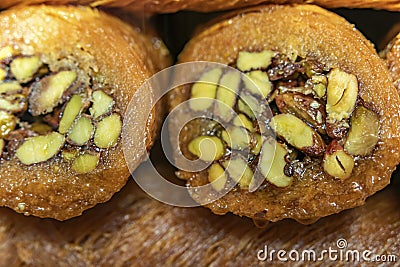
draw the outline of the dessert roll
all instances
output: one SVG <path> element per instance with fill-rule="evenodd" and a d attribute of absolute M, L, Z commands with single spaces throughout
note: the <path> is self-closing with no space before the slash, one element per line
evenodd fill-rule
<path fill-rule="evenodd" d="M 253 0 L 243 1 L 235 0 L 231 1 L 219 0 L 215 0 L 211 1 L 207 0 L 126 0 L 104 0 L 100 1 L 96 0 L 3 0 L 0 4 L 0 8 L 6 8 L 20 4 L 36 4 L 40 3 L 57 4 L 70 4 L 89 5 L 95 7 L 99 6 L 112 7 L 121 7 L 136 11 L 158 13 L 172 13 L 183 10 L 189 10 L 201 12 L 209 12 L 234 9 L 258 5 L 259 4 L 309 4 L 313 3 L 328 8 L 340 8 L 344 7 L 349 8 L 366 8 L 383 9 L 395 11 L 400 11 L 400 0 L 354 0 L 356 1 L 336 0 Z"/>
<path fill-rule="evenodd" d="M 1 205 L 11 208 L 20 213 L 63 220 L 76 216 L 97 203 L 106 201 L 125 184 L 130 174 L 122 151 L 121 133 L 123 129 L 125 109 L 133 98 L 139 103 L 138 110 L 153 103 L 152 89 L 138 91 L 142 83 L 155 72 L 167 65 L 168 57 L 165 49 L 159 41 L 157 47 L 153 46 L 151 38 L 114 17 L 87 7 L 54 7 L 42 5 L 11 9 L 0 13 L 0 126 L 0 187 Z M 150 118 L 131 118 L 137 122 L 128 130 L 135 134 L 129 144 L 136 157 L 130 167 L 135 168 L 141 161 L 143 156 L 153 143 L 159 118 L 153 109 Z"/>
<path fill-rule="evenodd" d="M 175 148 L 175 157 L 178 163 L 182 157 L 207 163 L 207 167 L 200 171 L 190 171 L 190 164 L 184 165 L 178 173 L 179 177 L 186 180 L 190 193 L 195 200 L 211 209 L 215 214 L 224 214 L 228 212 L 261 220 L 275 221 L 290 218 L 306 223 L 331 214 L 363 204 L 366 198 L 388 185 L 392 173 L 400 159 L 398 129 L 400 122 L 398 115 L 399 98 L 385 66 L 370 43 L 353 26 L 340 17 L 321 8 L 310 5 L 278 6 L 270 5 L 245 10 L 232 14 L 205 28 L 192 38 L 179 56 L 179 62 L 206 61 L 222 63 L 231 67 L 213 66 L 202 70 L 196 83 L 177 89 L 170 94 L 170 108 L 176 115 L 170 119 L 170 136 Z M 208 196 L 200 195 L 200 189 L 205 185 L 211 185 L 211 190 L 201 192 L 220 196 L 213 201 L 207 201 Z M 193 119 L 186 123 L 181 120 L 187 114 L 193 114 Z"/>

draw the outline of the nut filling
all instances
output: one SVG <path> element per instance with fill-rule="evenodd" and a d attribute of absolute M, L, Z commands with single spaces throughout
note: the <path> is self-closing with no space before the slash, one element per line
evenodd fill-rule
<path fill-rule="evenodd" d="M 69 164 L 71 170 L 77 173 L 85 173 L 95 170 L 97 165 L 101 162 L 101 155 L 116 145 L 122 131 L 122 119 L 114 98 L 113 89 L 99 83 L 96 79 L 88 77 L 77 66 L 65 63 L 61 58 L 58 63 L 46 64 L 46 55 L 24 55 L 11 47 L 0 48 L 0 98 L 0 152 L 1 161 L 11 160 L 15 157 L 24 165 L 36 164 L 55 158 Z"/>
<path fill-rule="evenodd" d="M 205 71 L 202 77 L 219 85 L 214 85 L 197 82 L 192 86 L 189 106 L 192 112 L 202 112 L 206 115 L 212 114 L 211 118 L 218 118 L 218 123 L 213 119 L 195 119 L 190 126 L 200 126 L 201 130 L 187 142 L 188 147 L 182 150 L 188 152 L 190 156 L 210 163 L 207 173 L 209 181 L 215 190 L 222 191 L 230 180 L 237 183 L 237 189 L 249 189 L 257 173 L 265 178 L 257 190 L 262 190 L 271 185 L 282 188 L 290 186 L 296 179 L 300 179 L 305 169 L 311 169 L 317 164 L 322 167 L 324 172 L 340 181 L 351 177 L 353 168 L 361 158 L 371 156 L 378 142 L 379 122 L 378 114 L 372 110 L 370 105 L 359 98 L 359 84 L 356 76 L 339 68 L 327 68 L 315 60 L 298 57 L 294 58 L 274 51 L 248 52 L 242 50 L 233 66 L 245 74 L 241 76 L 233 71 L 224 72 L 218 68 Z M 268 105 L 272 112 L 266 112 Z"/>

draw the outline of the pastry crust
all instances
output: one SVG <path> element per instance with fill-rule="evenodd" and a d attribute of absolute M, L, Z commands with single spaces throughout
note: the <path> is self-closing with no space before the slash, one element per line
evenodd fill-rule
<path fill-rule="evenodd" d="M 354 168 L 351 176 L 347 180 L 341 181 L 322 172 L 315 176 L 319 165 L 306 172 L 288 188 L 269 187 L 251 193 L 245 190 L 232 190 L 225 196 L 206 206 L 219 215 L 232 212 L 238 215 L 273 221 L 290 218 L 305 222 L 363 204 L 368 196 L 383 188 L 389 183 L 391 174 L 400 160 L 399 139 L 397 132 L 400 122 L 398 117 L 399 99 L 383 61 L 377 56 L 372 44 L 368 41 L 351 25 L 342 18 L 319 7 L 310 5 L 280 6 L 271 5 L 248 9 L 226 16 L 220 21 L 198 33 L 186 46 L 179 57 L 179 62 L 202 61 L 218 62 L 229 65 L 235 62 L 239 51 L 252 51 L 275 50 L 287 55 L 295 54 L 302 58 L 309 58 L 321 63 L 329 68 L 338 68 L 355 75 L 359 82 L 359 99 L 379 115 L 379 142 L 372 156 L 360 158 Z M 208 183 L 206 170 L 198 173 L 180 172 L 182 178 L 187 179 L 190 188 Z M 170 99 L 171 109 L 189 98 L 189 90 L 176 90 Z M 194 128 L 185 132 L 179 147 L 187 147 L 187 142 L 200 133 Z M 178 136 L 179 121 L 175 120 L 171 123 L 170 132 L 172 137 Z M 176 156 L 180 153 L 177 149 Z"/>
<path fill-rule="evenodd" d="M 0 14 L 0 47 L 10 46 L 18 48 L 23 54 L 32 54 L 45 55 L 45 60 L 51 70 L 60 59 L 67 59 L 65 64 L 76 67 L 90 77 L 99 76 L 102 84 L 114 89 L 114 101 L 122 117 L 135 92 L 137 102 L 143 105 L 140 109 L 154 101 L 151 91 L 137 91 L 143 82 L 158 70 L 168 65 L 169 57 L 163 45 L 155 47 L 150 37 L 136 30 L 116 18 L 89 7 L 56 7 L 41 5 L 40 6 L 20 7 L 5 11 Z M 106 201 L 125 184 L 130 174 L 123 155 L 121 137 L 116 146 L 102 152 L 99 163 L 95 170 L 82 174 L 71 171 L 69 163 L 65 163 L 57 157 L 31 165 L 24 165 L 14 157 L 10 159 L 0 159 L 0 187 L 1 205 L 9 207 L 25 214 L 64 220 L 79 215 L 85 210 L 98 203 Z M 137 126 L 129 129 L 135 137 L 131 142 L 131 151 L 138 153 L 131 166 L 133 170 L 141 161 L 146 152 L 153 144 L 160 113 L 153 110 L 152 118 L 131 118 L 139 120 Z"/>
<path fill-rule="evenodd" d="M 400 33 L 390 42 L 382 53 L 382 55 L 385 59 L 395 85 L 399 93 L 400 93 Z M 400 24 L 397 24 L 397 29 L 399 28 Z"/>
<path fill-rule="evenodd" d="M 58 4 L 71 4 L 88 5 L 96 7 L 98 6 L 115 7 L 124 7 L 136 11 L 142 11 L 154 13 L 171 13 L 183 10 L 189 10 L 203 12 L 208 12 L 235 9 L 263 4 L 300 4 L 304 3 L 311 4 L 311 3 L 328 8 L 338 8 L 342 7 L 351 8 L 368 8 L 383 9 L 395 11 L 400 11 L 400 0 L 362 0 L 350 1 L 342 0 L 338 1 L 332 0 L 247 0 L 249 1 L 233 0 L 229 1 L 219 0 L 207 1 L 209 0 L 164 0 L 160 1 L 152 0 L 70 0 L 31 0 L 27 1 L 19 0 L 5 0 L 0 3 L 0 7 L 7 8 L 19 4 L 35 4 L 39 3 Z"/>

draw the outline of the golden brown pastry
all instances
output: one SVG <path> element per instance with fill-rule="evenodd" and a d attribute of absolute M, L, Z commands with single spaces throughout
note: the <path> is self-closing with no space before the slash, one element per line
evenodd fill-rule
<path fill-rule="evenodd" d="M 390 42 L 382 53 L 382 55 L 385 59 L 388 67 L 393 79 L 395 85 L 399 93 L 400 93 L 400 33 Z M 396 26 L 399 28 L 400 24 Z"/>
<path fill-rule="evenodd" d="M 191 39 L 179 56 L 179 62 L 205 61 L 223 63 L 235 69 L 229 69 L 218 66 L 205 67 L 196 78 L 215 84 L 211 85 L 200 81 L 173 92 L 170 98 L 171 110 L 177 108 L 170 122 L 171 141 L 175 150 L 176 161 L 180 162 L 181 155 L 190 160 L 199 160 L 206 163 L 208 167 L 201 171 L 190 172 L 193 163 L 182 163 L 187 170 L 178 172 L 179 177 L 186 180 L 193 198 L 218 214 L 232 213 L 256 219 L 272 221 L 290 218 L 306 223 L 331 214 L 363 204 L 366 198 L 387 185 L 400 157 L 399 137 L 397 133 L 400 123 L 398 116 L 399 98 L 384 64 L 368 41 L 344 19 L 319 7 L 310 5 L 278 6 L 273 5 L 244 10 L 224 17 L 218 22 L 204 29 Z M 200 117 L 182 124 L 188 113 Z M 210 184 L 211 189 L 200 192 L 199 186 Z M 207 201 L 216 195 L 217 201 Z"/>
<path fill-rule="evenodd" d="M 235 0 L 228 1 L 220 0 L 215 0 L 211 1 L 207 0 L 163 0 L 159 1 L 153 0 L 26 0 L 4 0 L 0 2 L 0 8 L 5 8 L 19 4 L 35 4 L 39 3 L 58 4 L 75 4 L 95 6 L 118 7 L 122 7 L 137 11 L 142 11 L 160 13 L 171 13 L 183 10 L 189 10 L 203 12 L 208 12 L 241 8 L 264 3 L 267 4 L 290 4 L 313 3 L 328 8 L 338 8 L 342 7 L 353 8 L 370 8 L 391 10 L 396 11 L 400 11 L 400 0 L 362 0 L 350 1 L 342 0 L 338 1 L 334 0 L 247 0 L 249 1 Z"/>
<path fill-rule="evenodd" d="M 168 64 L 168 54 L 163 46 L 153 46 L 151 38 L 141 33 L 114 17 L 88 7 L 53 7 L 42 5 L 11 9 L 0 13 L 0 123 L 1 158 L 0 163 L 0 205 L 9 207 L 20 213 L 63 220 L 76 216 L 98 203 L 106 201 L 125 184 L 130 174 L 123 155 L 121 135 L 126 108 L 132 99 L 137 103 L 136 109 L 140 110 L 152 105 L 154 100 L 151 88 L 138 90 L 142 83 L 155 72 Z M 137 166 L 153 143 L 161 109 L 157 109 L 157 115 L 153 109 L 150 119 L 139 116 L 129 118 L 137 122 L 134 126 L 130 125 L 127 145 L 132 153 L 131 170 Z"/>

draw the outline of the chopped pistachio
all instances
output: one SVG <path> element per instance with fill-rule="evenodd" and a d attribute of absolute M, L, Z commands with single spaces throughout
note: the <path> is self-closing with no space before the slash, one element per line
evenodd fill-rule
<path fill-rule="evenodd" d="M 83 104 L 82 103 L 82 97 L 79 95 L 73 95 L 67 103 L 60 119 L 58 131 L 63 134 L 67 133 L 76 118 L 80 112 Z"/>
<path fill-rule="evenodd" d="M 255 117 L 254 113 L 253 112 L 249 106 L 241 99 L 239 99 L 238 102 L 238 110 L 243 113 L 245 114 L 252 119 L 256 118 Z"/>
<path fill-rule="evenodd" d="M 199 81 L 194 84 L 191 90 L 191 101 L 189 103 L 190 108 L 195 111 L 203 111 L 211 107 L 214 101 L 216 94 L 218 83 L 222 74 L 222 70 L 218 68 L 215 68 L 205 73 L 200 77 Z"/>
<path fill-rule="evenodd" d="M 329 118 L 338 121 L 349 118 L 356 104 L 358 93 L 358 83 L 357 78 L 354 74 L 349 74 L 336 68 L 331 70 L 328 76 L 327 97 L 326 110 Z"/>
<path fill-rule="evenodd" d="M 286 165 L 286 161 L 285 159 L 288 153 L 284 146 L 272 138 L 268 138 L 263 144 L 261 152 L 261 157 L 258 164 L 258 167 L 262 175 L 272 184 L 278 187 L 285 187 L 289 186 L 292 182 L 293 178 L 285 174 L 284 169 Z"/>
<path fill-rule="evenodd" d="M 13 60 L 10 65 L 10 70 L 13 75 L 19 82 L 24 83 L 30 81 L 33 77 L 33 75 L 37 72 L 39 68 L 42 64 L 38 56 L 25 56 L 23 57 L 19 57 Z"/>
<path fill-rule="evenodd" d="M 235 126 L 239 126 L 243 127 L 247 129 L 251 132 L 254 129 L 252 121 L 249 120 L 246 115 L 242 114 L 239 114 L 234 118 L 233 123 Z"/>
<path fill-rule="evenodd" d="M 90 109 L 90 113 L 95 119 L 101 116 L 110 111 L 113 105 L 114 105 L 114 99 L 102 91 L 98 90 L 93 92 L 92 97 L 93 106 Z"/>
<path fill-rule="evenodd" d="M 0 49 L 0 61 L 2 61 L 6 59 L 9 59 L 14 56 L 18 54 L 18 52 L 11 46 L 7 46 Z"/>
<path fill-rule="evenodd" d="M 0 110 L 0 138 L 4 138 L 8 136 L 9 133 L 15 129 L 17 122 L 17 120 L 15 116 L 5 111 Z"/>
<path fill-rule="evenodd" d="M 99 161 L 100 156 L 101 155 L 97 154 L 86 153 L 81 155 L 74 159 L 74 161 L 72 164 L 71 169 L 80 174 L 88 173 L 89 172 L 94 170 L 97 166 Z"/>
<path fill-rule="evenodd" d="M 352 155 L 356 155 L 365 156 L 371 153 L 378 141 L 379 137 L 379 120 L 378 115 L 374 112 L 362 106 L 357 107 L 352 116 L 350 121 L 351 125 L 349 133 L 348 133 L 344 147 L 345 151 Z"/>
<path fill-rule="evenodd" d="M 323 167 L 325 172 L 334 177 L 344 180 L 350 177 L 354 166 L 354 160 L 352 156 L 346 153 L 343 149 L 343 147 L 338 144 L 335 139 L 328 147 L 325 153 L 323 163 Z"/>
<path fill-rule="evenodd" d="M 20 92 L 23 89 L 21 85 L 17 82 L 2 82 L 4 83 L 0 83 L 0 94 L 12 94 Z"/>
<path fill-rule="evenodd" d="M 46 161 L 56 155 L 65 142 L 65 137 L 57 132 L 53 132 L 49 134 L 44 136 L 38 136 L 30 137 L 26 138 L 16 151 L 16 156 L 23 164 L 28 165 L 41 162 Z"/>
<path fill-rule="evenodd" d="M 249 52 L 243 51 L 239 52 L 239 55 L 237 61 L 237 68 L 242 71 L 249 71 L 254 69 L 267 68 L 271 63 L 272 58 L 276 55 L 276 53 L 272 51 L 266 50 L 259 52 Z"/>
<path fill-rule="evenodd" d="M 214 189 L 219 192 L 223 190 L 226 184 L 227 180 L 227 176 L 224 169 L 217 163 L 213 163 L 208 170 L 208 179 Z"/>
<path fill-rule="evenodd" d="M 43 78 L 32 87 L 32 92 L 30 98 L 30 111 L 33 116 L 44 114 L 51 112 L 61 101 L 64 93 L 73 83 L 76 79 L 77 75 L 75 71 L 61 71 L 56 74 Z"/>
<path fill-rule="evenodd" d="M 217 89 L 216 96 L 217 101 L 215 107 L 215 114 L 224 120 L 227 121 L 231 120 L 233 116 L 233 108 L 235 104 L 240 83 L 240 73 L 236 71 L 230 71 L 223 75 L 220 81 L 220 84 Z"/>
<path fill-rule="evenodd" d="M 317 96 L 321 98 L 325 96 L 326 92 L 326 85 L 322 84 L 316 84 L 313 89 L 314 89 L 314 90 L 317 95 Z"/>
<path fill-rule="evenodd" d="M 310 155 L 317 156 L 322 154 L 325 148 L 325 144 L 323 140 L 320 135 L 304 122 L 300 119 L 293 115 L 289 114 L 278 114 L 272 118 L 270 124 L 271 128 L 275 131 L 278 136 L 282 138 L 291 145 L 304 152 Z"/>
<path fill-rule="evenodd" d="M 195 138 L 188 144 L 188 148 L 189 152 L 196 156 L 200 159 L 204 161 L 208 162 L 220 159 L 225 153 L 225 148 L 222 142 L 218 137 L 214 136 L 199 136 Z"/>
<path fill-rule="evenodd" d="M 0 110 L 3 110 L 8 111 L 12 113 L 16 113 L 24 111 L 27 109 L 27 98 L 25 95 L 21 94 L 14 94 L 10 95 L 4 96 L 0 98 Z"/>
<path fill-rule="evenodd" d="M 117 114 L 113 114 L 109 116 L 102 119 L 97 125 L 97 127 L 94 136 L 94 142 L 97 147 L 102 148 L 108 148 L 112 147 L 117 144 L 118 139 L 122 130 L 122 124 L 121 117 Z"/>
<path fill-rule="evenodd" d="M 226 131 L 222 131 L 221 136 L 228 146 L 236 150 L 245 150 L 249 148 L 250 143 L 251 139 L 249 134 L 245 128 L 241 127 L 233 126 L 235 127 L 228 127 Z"/>
<path fill-rule="evenodd" d="M 315 75 L 311 77 L 311 81 L 313 85 L 313 89 L 316 95 L 320 98 L 324 97 L 326 93 L 327 79 L 325 75 Z"/>
<path fill-rule="evenodd" d="M 75 123 L 71 128 L 68 134 L 68 139 L 74 144 L 81 146 L 87 143 L 92 136 L 94 131 L 94 127 L 91 121 L 88 117 L 85 116 L 81 116 Z"/>
<path fill-rule="evenodd" d="M 240 97 L 241 98 L 238 103 L 238 107 L 239 111 L 245 114 L 250 118 L 253 119 L 257 116 L 254 115 L 257 114 L 260 112 L 260 104 L 258 100 L 253 96 L 249 94 L 241 94 Z"/>
<path fill-rule="evenodd" d="M 71 161 L 75 159 L 78 155 L 78 151 L 76 149 L 70 150 L 64 149 L 63 151 L 62 149 L 61 155 L 64 160 Z"/>
<path fill-rule="evenodd" d="M 257 71 L 252 71 L 246 74 L 248 76 L 244 80 L 246 87 L 251 93 L 259 96 L 263 98 L 265 98 L 271 93 L 272 89 L 272 84 L 269 79 L 268 75 L 265 71 L 255 70 Z"/>
<path fill-rule="evenodd" d="M 36 121 L 32 123 L 30 130 L 40 134 L 46 134 L 52 131 L 53 128 L 49 125 L 40 121 Z"/>
<path fill-rule="evenodd" d="M 255 144 L 254 145 L 251 149 L 251 153 L 255 155 L 258 155 L 260 152 L 262 145 L 262 136 L 260 134 L 256 133 L 254 135 L 255 140 Z"/>
<path fill-rule="evenodd" d="M 239 156 L 238 156 L 230 159 L 231 160 L 223 161 L 222 164 L 228 173 L 230 178 L 239 184 L 240 188 L 245 189 L 243 188 L 248 188 L 253 178 L 253 172 L 248 165 L 246 161 L 246 160 Z"/>
<path fill-rule="evenodd" d="M 7 71 L 5 69 L 1 68 L 0 69 L 0 82 L 4 80 L 7 76 Z"/>
<path fill-rule="evenodd" d="M 325 117 L 326 119 L 325 107 L 311 97 L 302 94 L 294 93 L 284 93 L 286 94 L 281 94 L 276 97 L 275 101 L 278 108 L 281 113 L 288 113 L 294 115 L 299 118 L 306 122 L 314 128 L 321 134 L 326 134 L 325 127 Z"/>

